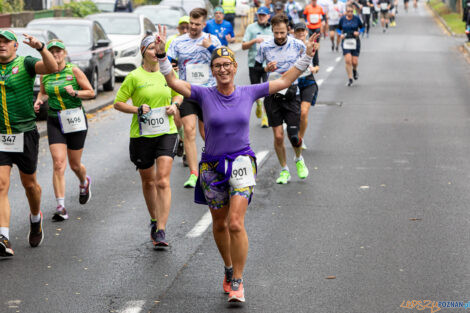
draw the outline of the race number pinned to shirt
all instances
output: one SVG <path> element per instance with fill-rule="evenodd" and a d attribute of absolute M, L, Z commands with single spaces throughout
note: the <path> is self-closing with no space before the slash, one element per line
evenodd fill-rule
<path fill-rule="evenodd" d="M 239 188 L 244 188 L 256 185 L 252 162 L 250 157 L 246 155 L 242 155 L 244 156 L 239 156 L 233 161 L 232 166 L 232 171 L 231 176 L 229 180 L 230 186 L 236 189 Z"/>
<path fill-rule="evenodd" d="M 339 17 L 339 13 L 340 12 L 336 11 L 337 10 L 333 8 L 330 12 L 329 15 L 329 17 L 333 20 L 337 20 Z"/>
<path fill-rule="evenodd" d="M 24 152 L 24 133 L 20 133 L 16 134 L 0 134 L 0 151 L 3 152 L 16 152 L 20 153 Z"/>
<path fill-rule="evenodd" d="M 320 20 L 320 15 L 318 14 L 310 14 L 309 17 L 310 23 L 315 24 L 317 24 Z"/>
<path fill-rule="evenodd" d="M 343 49 L 348 50 L 356 50 L 357 46 L 357 42 L 355 38 L 348 38 L 343 41 Z"/>
<path fill-rule="evenodd" d="M 362 9 L 362 14 L 366 15 L 370 15 L 371 13 L 370 7 L 364 6 Z"/>
<path fill-rule="evenodd" d="M 381 10 L 388 10 L 388 3 L 384 2 L 383 1 L 380 5 Z"/>
<path fill-rule="evenodd" d="M 274 37 L 270 35 L 266 35 L 260 34 L 255 38 L 259 39 L 257 38 L 262 38 L 264 42 L 265 41 L 268 41 Z M 256 46 L 257 51 L 260 47 L 260 43 L 257 43 Z"/>
<path fill-rule="evenodd" d="M 268 81 L 272 81 L 277 79 L 281 77 L 282 75 L 280 73 L 274 72 L 272 72 L 267 75 L 269 75 L 268 77 Z M 285 95 L 288 89 L 289 88 L 286 88 L 282 90 L 277 92 L 278 93 L 284 95 Z"/>
<path fill-rule="evenodd" d="M 207 64 L 187 64 L 186 69 L 187 81 L 192 84 L 198 85 L 202 85 L 206 84 L 209 80 L 209 65 Z"/>
<path fill-rule="evenodd" d="M 88 129 L 87 128 L 85 117 L 82 108 L 73 108 L 75 109 L 70 109 L 59 111 L 58 115 L 61 127 L 62 133 L 66 134 L 81 131 Z"/>
<path fill-rule="evenodd" d="M 141 117 L 144 119 L 139 122 L 140 135 L 155 135 L 167 133 L 170 131 L 170 127 L 168 115 L 166 113 L 166 107 L 155 108 L 151 109 L 148 113 Z"/>

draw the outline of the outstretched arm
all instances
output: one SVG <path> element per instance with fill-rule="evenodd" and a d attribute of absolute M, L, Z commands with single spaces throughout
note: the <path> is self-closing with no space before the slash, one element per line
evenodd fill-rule
<path fill-rule="evenodd" d="M 312 62 L 313 56 L 316 50 L 315 42 L 320 35 L 321 34 L 315 34 L 310 37 L 307 43 L 307 50 L 305 55 L 298 59 L 293 67 L 292 67 L 286 72 L 278 79 L 269 82 L 269 94 L 273 94 L 278 92 L 292 85 L 297 78 L 307 69 Z"/>
<path fill-rule="evenodd" d="M 160 71 L 164 76 L 167 82 L 168 86 L 178 93 L 185 97 L 190 97 L 191 93 L 191 85 L 187 82 L 177 78 L 175 74 L 171 64 L 167 57 L 165 52 L 166 30 L 165 26 L 158 25 L 158 32 L 159 34 L 156 38 L 155 46 L 160 68 Z"/>

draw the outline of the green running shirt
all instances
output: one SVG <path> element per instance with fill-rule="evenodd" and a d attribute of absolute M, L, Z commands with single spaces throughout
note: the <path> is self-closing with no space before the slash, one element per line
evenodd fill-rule
<path fill-rule="evenodd" d="M 36 126 L 33 99 L 33 89 L 35 77 L 35 64 L 40 60 L 29 56 L 26 57 L 18 56 L 13 60 L 6 64 L 0 64 L 0 97 L 1 101 L 0 122 L 0 133 L 5 134 L 10 134 L 21 133 L 33 130 Z"/>
<path fill-rule="evenodd" d="M 127 75 L 118 92 L 114 101 L 127 103 L 128 99 L 132 99 L 132 104 L 137 107 L 146 104 L 150 106 L 150 108 L 157 108 L 171 105 L 172 97 L 180 95 L 166 85 L 167 84 L 163 74 L 159 71 L 153 73 L 145 71 L 141 66 Z M 165 134 L 149 135 L 141 136 L 139 130 L 138 116 L 134 113 L 132 120 L 130 130 L 130 138 L 146 137 L 150 138 L 160 136 Z M 178 132 L 174 121 L 174 116 L 169 116 L 170 131 L 166 134 L 174 134 Z"/>
<path fill-rule="evenodd" d="M 59 72 L 51 74 L 43 75 L 42 79 L 42 83 L 49 98 L 48 103 L 49 105 L 48 116 L 57 117 L 57 112 L 61 110 L 76 108 L 82 106 L 82 101 L 80 98 L 74 97 L 68 94 L 64 87 L 70 85 L 77 91 L 81 89 L 73 73 L 74 64 L 67 63 L 64 69 Z"/>

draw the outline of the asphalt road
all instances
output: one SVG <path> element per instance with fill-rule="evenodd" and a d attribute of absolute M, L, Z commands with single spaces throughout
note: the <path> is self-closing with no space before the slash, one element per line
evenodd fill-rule
<path fill-rule="evenodd" d="M 11 238 L 16 255 L 12 259 L 0 260 L 0 312 L 115 312 L 128 313 L 151 312 L 351 312 L 364 313 L 417 311 L 399 307 L 406 300 L 468 301 L 470 286 L 470 213 L 467 204 L 470 200 L 469 174 L 470 134 L 470 67 L 458 51 L 454 40 L 445 35 L 422 6 L 419 11 L 400 14 L 397 27 L 384 34 L 376 26 L 369 39 L 363 40 L 359 71 L 360 79 L 350 88 L 345 86 L 347 80 L 340 53 L 332 53 L 325 41 L 321 51 L 321 71 L 317 78 L 321 85 L 318 105 L 312 110 L 304 155 L 311 174 L 306 181 L 296 178 L 292 149 L 287 149 L 293 180 L 286 186 L 275 185 L 279 166 L 272 149 L 272 130 L 260 128 L 253 112 L 251 135 L 254 152 L 271 151 L 259 172 L 254 200 L 245 219 L 251 245 L 244 277 L 247 304 L 230 306 L 222 292 L 223 265 L 213 242 L 211 230 L 194 232 L 195 225 L 206 225 L 207 207 L 192 203 L 193 191 L 181 188 L 188 172 L 179 158 L 175 159 L 172 175 L 173 203 L 167 231 L 171 246 L 167 251 L 154 251 L 149 238 L 148 215 L 140 187 L 140 179 L 128 157 L 128 135 L 130 116 L 111 110 L 101 112 L 92 118 L 83 161 L 93 179 L 93 199 L 85 207 L 78 204 L 78 183 L 71 172 L 67 171 L 67 198 L 70 220 L 61 224 L 50 221 L 55 205 L 51 182 L 51 160 L 45 137 L 41 140 L 38 176 L 42 187 L 45 239 L 41 247 L 32 250 L 26 241 L 28 206 L 15 169 L 12 175 L 10 198 L 12 209 Z M 246 53 L 238 52 L 239 65 L 238 84 L 247 84 Z"/>

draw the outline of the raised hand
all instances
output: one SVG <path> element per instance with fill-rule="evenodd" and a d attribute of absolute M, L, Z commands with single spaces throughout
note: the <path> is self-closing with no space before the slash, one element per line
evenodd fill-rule
<path fill-rule="evenodd" d="M 42 42 L 41 42 L 36 38 L 32 36 L 25 34 L 22 35 L 26 38 L 25 39 L 23 42 L 24 43 L 35 49 L 40 49 L 42 46 Z"/>
<path fill-rule="evenodd" d="M 317 40 L 320 36 L 320 34 L 316 33 L 317 34 L 313 34 L 309 39 L 307 43 L 307 47 L 306 54 L 312 57 L 315 53 L 318 47 L 318 45 L 315 45 Z"/>
<path fill-rule="evenodd" d="M 159 23 L 158 28 L 158 36 L 157 34 L 156 39 L 155 43 L 157 54 L 161 54 L 165 53 L 166 37 L 166 26 L 164 26 L 162 27 Z"/>
<path fill-rule="evenodd" d="M 208 48 L 212 45 L 211 33 L 210 35 L 209 33 L 209 36 L 204 38 L 202 42 L 198 45 L 202 46 L 207 49 Z"/>

